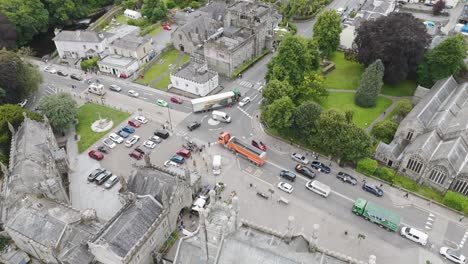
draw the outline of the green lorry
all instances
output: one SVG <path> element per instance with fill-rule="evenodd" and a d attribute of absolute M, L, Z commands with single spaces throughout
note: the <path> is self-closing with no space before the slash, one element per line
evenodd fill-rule
<path fill-rule="evenodd" d="M 354 203 L 352 208 L 352 212 L 356 214 L 365 218 L 365 219 L 375 223 L 387 229 L 392 231 L 397 232 L 400 224 L 401 218 L 399 215 L 387 209 L 369 201 L 367 201 L 359 197 Z"/>

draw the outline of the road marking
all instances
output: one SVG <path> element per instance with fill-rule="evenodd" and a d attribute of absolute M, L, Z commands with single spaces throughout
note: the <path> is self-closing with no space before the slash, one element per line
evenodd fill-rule
<path fill-rule="evenodd" d="M 261 98 L 258 103 L 259 104 L 261 104 L 263 100 L 263 98 Z"/>
<path fill-rule="evenodd" d="M 139 97 L 144 100 L 148 100 L 148 98 L 144 97 Z"/>
<path fill-rule="evenodd" d="M 152 96 L 153 94 L 152 93 L 148 93 L 144 92 L 144 94 Z"/>
<path fill-rule="evenodd" d="M 258 95 L 257 93 L 251 100 L 252 101 L 254 101 Z"/>
<path fill-rule="evenodd" d="M 331 190 L 331 193 L 335 194 L 345 199 L 346 200 L 347 200 L 354 203 L 354 199 L 353 199 L 342 194 L 335 191 Z"/>
<path fill-rule="evenodd" d="M 208 129 L 209 131 L 213 131 L 222 129 L 224 128 L 220 127 L 218 128 Z"/>
<path fill-rule="evenodd" d="M 249 114 L 243 109 L 238 106 L 237 107 L 238 109 L 248 117 L 251 119 L 252 119 L 252 116 Z"/>

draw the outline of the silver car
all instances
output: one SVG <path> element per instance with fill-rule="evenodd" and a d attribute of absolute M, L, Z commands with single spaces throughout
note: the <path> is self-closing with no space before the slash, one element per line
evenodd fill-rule
<path fill-rule="evenodd" d="M 110 85 L 109 88 L 109 90 L 117 92 L 119 92 L 123 89 L 122 88 L 118 86 L 113 84 L 114 85 Z"/>
<path fill-rule="evenodd" d="M 309 160 L 302 155 L 303 154 L 296 153 L 292 153 L 291 156 L 292 159 L 300 163 L 305 165 L 309 164 Z"/>

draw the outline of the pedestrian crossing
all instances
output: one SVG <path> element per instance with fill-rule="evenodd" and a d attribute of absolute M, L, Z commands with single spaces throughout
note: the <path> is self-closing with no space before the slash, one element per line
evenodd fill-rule
<path fill-rule="evenodd" d="M 468 229 L 467 229 L 459 245 L 459 248 L 463 248 L 464 247 L 464 243 L 465 243 L 468 236 Z"/>
<path fill-rule="evenodd" d="M 435 215 L 431 213 L 430 213 L 426 221 L 425 228 L 428 232 L 429 231 L 432 229 L 434 221 L 435 221 Z"/>
<path fill-rule="evenodd" d="M 251 119 L 252 119 L 252 116 L 248 113 L 242 108 L 238 106 L 237 107 L 238 109 L 247 116 Z"/>
<path fill-rule="evenodd" d="M 239 84 L 244 87 L 249 88 L 253 88 L 254 86 L 254 84 L 252 82 L 244 80 L 240 81 L 238 81 Z"/>

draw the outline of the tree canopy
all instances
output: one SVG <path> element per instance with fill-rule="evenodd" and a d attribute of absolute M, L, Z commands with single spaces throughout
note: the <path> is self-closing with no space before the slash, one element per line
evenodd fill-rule
<path fill-rule="evenodd" d="M 398 123 L 401 120 L 412 110 L 413 106 L 409 99 L 404 99 L 399 101 L 398 101 L 395 107 L 394 112 L 394 113 L 397 118 Z"/>
<path fill-rule="evenodd" d="M 74 100 L 69 94 L 63 93 L 56 94 L 45 97 L 42 98 L 39 103 L 39 108 L 42 113 L 48 118 L 51 125 L 56 131 L 63 132 L 68 129 L 70 125 L 74 123 L 78 115 L 78 111 L 77 104 Z"/>
<path fill-rule="evenodd" d="M 458 75 L 465 67 L 464 59 L 466 58 L 467 47 L 463 34 L 457 34 L 446 39 L 434 48 L 426 53 L 422 62 L 418 68 L 418 82 L 423 86 L 429 88 L 438 80 L 448 77 L 451 75 Z"/>
<path fill-rule="evenodd" d="M 292 127 L 297 135 L 307 138 L 312 137 L 316 131 L 316 127 L 315 125 L 316 121 L 320 116 L 322 112 L 322 107 L 316 103 L 312 101 L 306 101 L 300 105 L 294 110 L 293 117 Z"/>
<path fill-rule="evenodd" d="M 0 35 L 0 49 L 4 48 L 8 48 L 10 49 L 15 47 L 16 45 L 16 41 L 17 37 L 16 28 L 14 24 L 8 20 L 8 18 L 3 14 L 2 14 L 0 10 L 0 32 L 2 32 Z"/>
<path fill-rule="evenodd" d="M 379 59 L 383 62 L 385 69 L 384 82 L 391 84 L 396 84 L 406 79 L 408 75 L 416 72 L 417 66 L 423 58 L 424 53 L 430 42 L 430 37 L 426 31 L 425 25 L 411 14 L 407 13 L 391 13 L 387 16 L 383 16 L 373 21 L 365 21 L 357 30 L 355 41 L 357 52 L 357 58 L 359 62 L 367 66 Z"/>
<path fill-rule="evenodd" d="M 267 103 L 271 103 L 278 99 L 282 98 L 283 96 L 287 96 L 293 92 L 293 89 L 290 84 L 286 81 L 281 81 L 274 79 L 267 83 L 263 90 L 262 94 L 264 99 Z"/>
<path fill-rule="evenodd" d="M 322 56 L 326 57 L 330 57 L 333 53 L 333 52 L 337 50 L 340 43 L 340 34 L 342 30 L 341 25 L 341 18 L 339 14 L 334 10 L 327 10 L 318 15 L 315 23 L 313 27 L 313 39 L 317 42 L 319 50 L 322 52 Z"/>
<path fill-rule="evenodd" d="M 141 10 L 142 14 L 142 15 L 146 16 L 147 19 L 153 23 L 162 19 L 166 17 L 167 13 L 167 9 L 163 1 L 159 0 L 144 0 L 143 6 Z"/>
<path fill-rule="evenodd" d="M 378 96 L 380 93 L 383 83 L 384 67 L 381 60 L 377 60 L 367 67 L 365 71 L 362 75 L 358 88 L 355 95 L 355 102 L 358 106 L 365 107 L 373 107 L 376 103 Z"/>
<path fill-rule="evenodd" d="M 287 96 L 283 96 L 282 98 L 276 100 L 272 103 L 268 105 L 268 106 L 262 113 L 262 120 L 270 127 L 275 129 L 282 130 L 288 129 L 291 127 L 292 119 L 295 107 L 295 106 L 291 99 Z"/>
<path fill-rule="evenodd" d="M 398 124 L 389 120 L 384 120 L 377 122 L 372 128 L 371 133 L 376 139 L 380 140 L 385 143 L 389 144 L 392 141 L 396 131 L 398 127 Z"/>
<path fill-rule="evenodd" d="M 330 3 L 332 0 L 322 0 L 318 1 L 310 0 L 286 0 L 288 1 L 283 1 L 282 10 L 283 15 L 289 18 L 294 17 L 306 17 L 311 16 L 320 10 L 324 6 Z"/>

